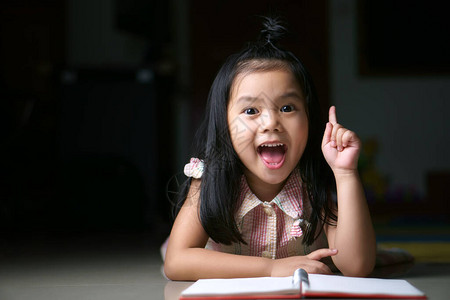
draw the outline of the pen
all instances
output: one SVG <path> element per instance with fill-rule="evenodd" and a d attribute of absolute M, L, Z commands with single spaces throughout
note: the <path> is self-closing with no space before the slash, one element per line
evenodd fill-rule
<path fill-rule="evenodd" d="M 303 269 L 297 269 L 294 273 L 292 281 L 293 285 L 299 285 L 303 282 L 309 285 L 308 273 Z"/>

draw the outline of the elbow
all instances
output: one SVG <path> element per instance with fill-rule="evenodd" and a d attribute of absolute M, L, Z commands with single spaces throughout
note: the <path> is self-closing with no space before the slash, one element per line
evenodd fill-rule
<path fill-rule="evenodd" d="M 176 281 L 179 280 L 183 280 L 183 279 L 180 275 L 175 265 L 177 265 L 171 261 L 166 259 L 164 263 L 164 269 L 163 267 L 165 277 L 170 280 Z"/>
<path fill-rule="evenodd" d="M 197 279 L 192 271 L 193 270 L 189 271 L 188 272 L 189 268 L 183 267 L 183 263 L 178 259 L 173 259 L 169 258 L 169 259 L 166 257 L 163 270 L 166 278 L 173 281 L 192 281 L 197 280 Z"/>
<path fill-rule="evenodd" d="M 167 260 L 164 263 L 164 267 L 163 269 L 164 275 L 167 279 L 172 280 L 174 280 L 174 275 L 172 267 L 170 265 Z"/>

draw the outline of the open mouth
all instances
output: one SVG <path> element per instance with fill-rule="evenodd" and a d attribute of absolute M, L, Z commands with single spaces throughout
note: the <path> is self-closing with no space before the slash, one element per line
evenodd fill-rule
<path fill-rule="evenodd" d="M 273 169 L 277 169 L 279 168 L 284 164 L 285 156 L 287 149 L 286 145 L 279 143 L 264 143 L 258 147 L 257 151 L 263 162 L 268 168 Z"/>

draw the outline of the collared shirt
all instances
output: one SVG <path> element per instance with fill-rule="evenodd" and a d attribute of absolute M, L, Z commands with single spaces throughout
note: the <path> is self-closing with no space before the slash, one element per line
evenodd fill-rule
<path fill-rule="evenodd" d="M 247 244 L 240 243 L 240 242 L 229 245 L 215 243 L 211 238 L 207 243 L 206 248 L 218 251 L 235 254 L 265 257 L 275 259 L 299 255 L 305 255 L 317 249 L 329 247 L 325 234 L 323 232 L 314 242 L 311 246 L 307 246 L 302 243 L 303 237 L 303 233 L 299 224 L 307 219 L 311 211 L 310 201 L 304 195 L 299 171 L 295 169 L 290 176 L 280 193 L 271 202 L 264 202 L 258 199 L 256 195 L 250 190 L 244 175 L 241 180 L 241 191 L 239 199 L 241 204 L 235 215 L 235 220 L 238 228 Z"/>

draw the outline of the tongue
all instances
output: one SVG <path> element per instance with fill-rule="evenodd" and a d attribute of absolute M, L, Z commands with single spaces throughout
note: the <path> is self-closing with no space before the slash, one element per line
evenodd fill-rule
<path fill-rule="evenodd" d="M 276 164 L 281 162 L 284 156 L 284 151 L 283 147 L 261 147 L 260 152 L 261 157 L 268 163 Z"/>

